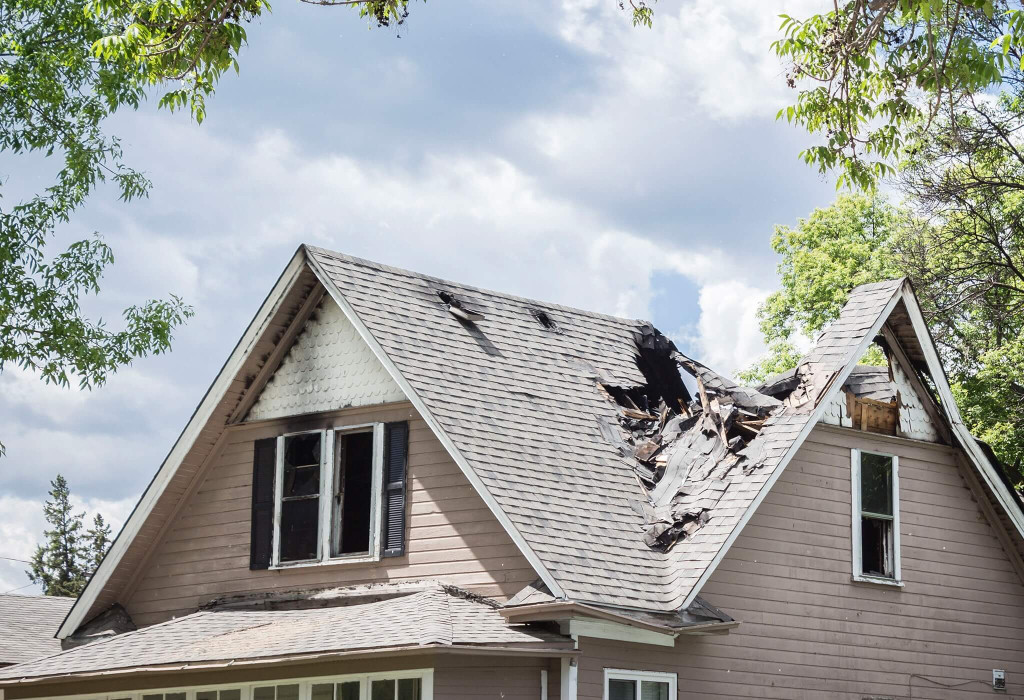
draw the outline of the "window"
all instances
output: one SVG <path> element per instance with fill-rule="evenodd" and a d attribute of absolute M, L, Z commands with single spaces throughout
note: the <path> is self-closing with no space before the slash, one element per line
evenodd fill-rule
<path fill-rule="evenodd" d="M 676 677 L 675 673 L 605 669 L 605 687 L 604 696 L 605 700 L 676 700 Z"/>
<path fill-rule="evenodd" d="M 378 494 L 380 490 L 383 424 L 286 435 L 278 437 L 276 479 L 276 518 L 274 556 L 274 565 L 322 562 L 332 558 L 376 559 L 376 545 L 380 519 Z"/>
<path fill-rule="evenodd" d="M 852 450 L 852 479 L 853 501 L 852 515 L 853 569 L 854 579 L 859 580 L 901 585 L 899 521 L 898 457 L 891 455 Z"/>

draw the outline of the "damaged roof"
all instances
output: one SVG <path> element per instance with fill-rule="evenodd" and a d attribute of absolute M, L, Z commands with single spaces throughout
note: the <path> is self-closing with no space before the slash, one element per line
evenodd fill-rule
<path fill-rule="evenodd" d="M 463 647 L 480 648 L 497 645 L 504 649 L 519 647 L 533 653 L 559 653 L 571 650 L 573 640 L 537 626 L 507 624 L 495 603 L 450 586 L 430 583 L 416 592 L 396 588 L 388 598 L 387 586 L 377 586 L 372 593 L 386 599 L 308 609 L 238 609 L 230 608 L 205 610 L 162 623 L 0 670 L 0 684 L 47 681 L 67 677 L 127 673 L 135 669 L 180 671 L 288 659 L 355 653 L 387 648 L 388 652 L 403 649 L 441 650 Z M 344 596 L 337 596 L 335 602 L 344 602 Z"/>
<path fill-rule="evenodd" d="M 0 594 L 0 666 L 19 663 L 53 653 L 61 648 L 60 642 L 53 636 L 76 599 L 67 597 Z"/>
<path fill-rule="evenodd" d="M 800 383 L 785 403 L 733 382 L 684 357 L 647 322 L 606 316 L 466 286 L 316 248 L 307 248 L 317 272 L 359 319 L 449 441 L 520 536 L 566 598 L 600 605 L 663 611 L 679 610 L 695 598 L 697 581 L 720 552 L 764 486 L 809 427 L 810 414 L 833 375 L 854 362 L 904 283 L 898 280 L 859 287 L 799 370 Z M 638 477 L 637 451 L 645 448 L 623 416 L 623 401 L 632 402 L 626 417 L 641 423 L 650 420 L 673 432 L 669 467 L 657 485 Z M 692 396 L 680 374 L 680 366 L 699 382 L 705 396 Z M 474 322 L 451 315 L 450 300 L 474 311 Z M 673 530 L 671 547 L 650 546 L 666 530 Z M 656 404 L 668 406 L 674 417 L 655 415 Z M 742 440 L 733 441 L 732 430 L 746 433 Z M 549 323 L 539 322 L 537 311 L 543 311 Z"/>

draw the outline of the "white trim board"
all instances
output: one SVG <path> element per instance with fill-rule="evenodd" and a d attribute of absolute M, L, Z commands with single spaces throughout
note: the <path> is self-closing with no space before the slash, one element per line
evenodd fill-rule
<path fill-rule="evenodd" d="M 382 364 L 402 390 L 477 492 L 554 596 L 558 598 L 566 598 L 563 590 L 523 537 L 514 524 L 461 453 L 422 400 L 363 322 L 341 291 L 313 255 L 307 255 L 309 266 Z"/>
<path fill-rule="evenodd" d="M 300 247 L 293 256 L 209 388 L 159 469 L 149 484 L 99 566 L 58 630 L 56 637 L 62 640 L 73 633 L 81 624 L 142 526 L 146 521 L 182 462 L 207 424 L 213 412 L 224 396 L 272 319 L 276 317 L 284 300 L 300 277 L 305 265 L 305 249 Z"/>

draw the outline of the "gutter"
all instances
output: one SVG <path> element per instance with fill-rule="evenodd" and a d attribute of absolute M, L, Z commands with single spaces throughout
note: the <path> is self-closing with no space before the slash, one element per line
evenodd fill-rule
<path fill-rule="evenodd" d="M 562 658 L 576 658 L 581 653 L 569 646 L 561 647 L 516 647 L 428 644 L 413 646 L 393 647 L 351 651 L 331 652 L 240 660 L 168 664 L 53 675 L 0 680 L 0 699 L 4 688 L 14 688 L 45 684 L 70 683 L 83 680 L 132 678 L 144 675 L 160 676 L 188 672 L 203 672 L 238 668 L 253 669 L 284 667 L 312 662 L 383 657 L 400 657 L 421 655 L 425 653 L 436 654 Z"/>

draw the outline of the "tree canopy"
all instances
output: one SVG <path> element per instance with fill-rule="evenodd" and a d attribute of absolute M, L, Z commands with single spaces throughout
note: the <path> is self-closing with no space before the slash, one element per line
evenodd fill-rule
<path fill-rule="evenodd" d="M 52 482 L 48 500 L 44 505 L 44 516 L 50 528 L 44 532 L 44 543 L 39 545 L 31 561 L 31 569 L 27 573 L 31 582 L 41 584 L 44 595 L 78 597 L 106 553 L 110 543 L 110 529 L 100 514 L 94 515 L 93 526 L 87 531 L 83 531 L 84 513 L 75 513 L 71 501 L 70 489 L 64 477 L 59 473 Z"/>

